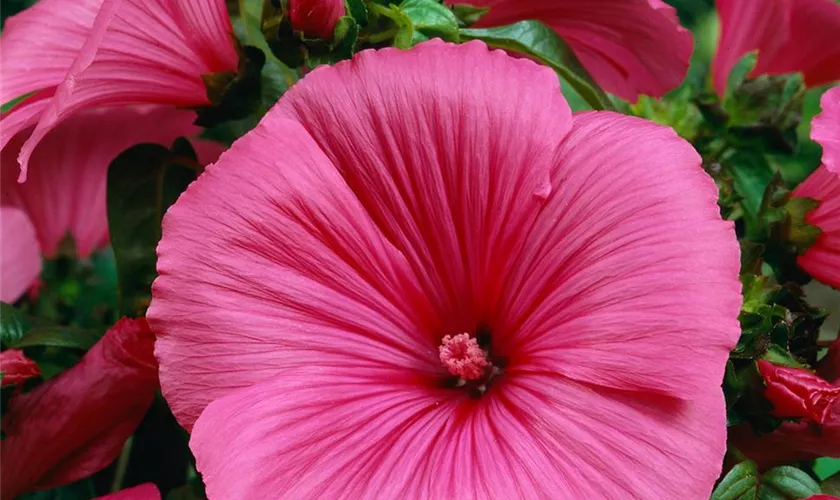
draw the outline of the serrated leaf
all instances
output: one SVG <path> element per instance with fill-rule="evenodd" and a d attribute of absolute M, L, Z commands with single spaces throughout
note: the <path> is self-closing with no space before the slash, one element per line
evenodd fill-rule
<path fill-rule="evenodd" d="M 796 368 L 802 368 L 806 369 L 809 367 L 797 360 L 793 355 L 783 348 L 775 344 L 772 344 L 761 358 L 765 360 L 777 365 L 781 365 Z"/>
<path fill-rule="evenodd" d="M 756 152 L 740 151 L 725 160 L 724 164 L 733 177 L 733 187 L 742 199 L 741 205 L 749 221 L 756 222 L 766 190 L 773 180 L 774 172 L 764 156 Z"/>
<path fill-rule="evenodd" d="M 758 498 L 761 500 L 787 500 L 804 499 L 821 492 L 819 484 L 806 473 L 798 468 L 790 466 L 779 466 L 764 473 L 761 477 L 761 485 Z"/>
<path fill-rule="evenodd" d="M 150 299 L 150 287 L 156 273 L 155 267 L 156 261 L 155 249 L 161 235 L 161 223 L 164 212 L 197 176 L 197 168 L 190 168 L 184 163 L 195 162 L 195 154 L 181 143 L 172 152 L 163 146 L 154 144 L 143 144 L 132 147 L 121 154 L 113 161 L 108 171 L 107 206 L 111 242 L 117 265 L 121 314 L 131 316 L 143 315 Z"/>
<path fill-rule="evenodd" d="M 30 322 L 26 315 L 12 306 L 6 303 L 0 303 L 0 343 L 4 349 L 15 346 L 31 328 Z"/>
<path fill-rule="evenodd" d="M 484 29 L 460 29 L 461 40 L 482 40 L 490 46 L 525 54 L 551 67 L 579 93 L 594 110 L 614 109 L 608 96 L 597 86 L 578 60 L 571 48 L 549 27 L 539 21 L 522 21 L 511 25 Z"/>
<path fill-rule="evenodd" d="M 458 20 L 454 13 L 448 8 L 435 0 L 405 0 L 399 4 L 399 8 L 410 21 L 414 28 L 415 33 L 420 32 L 427 38 L 438 36 L 447 41 L 457 42 L 459 40 L 458 25 Z"/>
<path fill-rule="evenodd" d="M 748 498 L 754 498 L 758 487 L 758 472 L 757 465 L 751 461 L 745 461 L 734 466 L 720 482 L 711 495 L 710 500 L 738 500 Z"/>

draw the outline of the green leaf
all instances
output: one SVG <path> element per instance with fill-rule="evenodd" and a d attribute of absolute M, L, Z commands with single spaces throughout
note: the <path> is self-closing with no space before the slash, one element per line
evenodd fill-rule
<path fill-rule="evenodd" d="M 112 247 L 116 258 L 119 286 L 120 310 L 123 315 L 139 316 L 144 313 L 150 299 L 150 286 L 156 274 L 156 260 L 155 249 L 161 236 L 161 223 L 165 211 L 197 176 L 198 171 L 194 153 L 186 141 L 177 141 L 172 151 L 162 146 L 153 144 L 141 144 L 126 150 L 113 161 L 108 171 L 107 196 L 108 221 Z"/>
<path fill-rule="evenodd" d="M 459 38 L 458 27 L 458 20 L 454 13 L 448 8 L 435 0 L 404 0 L 398 7 L 412 23 L 415 32 L 419 32 L 429 38 L 437 36 L 447 41 L 457 42 Z"/>
<path fill-rule="evenodd" d="M 596 110 L 614 109 L 608 97 L 595 83 L 580 63 L 569 46 L 549 27 L 539 21 L 523 21 L 510 25 L 485 29 L 460 29 L 461 40 L 481 40 L 493 47 L 522 53 L 538 60 L 552 68 L 565 80 Z"/>
<path fill-rule="evenodd" d="M 793 355 L 783 348 L 773 343 L 768 349 L 766 353 L 761 358 L 774 364 L 797 368 L 808 368 L 808 366 L 798 361 Z"/>
<path fill-rule="evenodd" d="M 15 346 L 31 328 L 31 324 L 26 315 L 12 306 L 6 303 L 0 303 L 0 343 L 4 349 Z"/>
<path fill-rule="evenodd" d="M 710 500 L 736 500 L 754 498 L 758 487 L 758 472 L 757 465 L 751 461 L 745 461 L 738 464 L 730 470 L 728 474 L 722 479 L 711 495 Z"/>
<path fill-rule="evenodd" d="M 363 27 L 367 26 L 369 18 L 368 10 L 363 0 L 345 0 L 348 15 L 355 20 L 357 24 Z"/>
<path fill-rule="evenodd" d="M 455 15 L 461 22 L 465 26 L 471 25 L 475 23 L 484 15 L 490 11 L 490 8 L 484 7 L 478 7 L 467 4 L 457 4 L 449 6 Z"/>
<path fill-rule="evenodd" d="M 755 52 L 750 52 L 742 57 L 731 70 L 728 78 L 724 102 L 725 108 L 727 103 L 735 94 L 755 67 L 757 60 L 757 56 Z"/>
<path fill-rule="evenodd" d="M 739 151 L 724 161 L 724 164 L 733 177 L 733 187 L 743 200 L 741 204 L 745 214 L 751 221 L 756 221 L 764 198 L 765 192 L 773 179 L 774 173 L 764 156 L 759 153 L 746 151 Z"/>
<path fill-rule="evenodd" d="M 779 499 L 790 500 L 807 498 L 813 495 L 821 493 L 819 484 L 806 473 L 798 468 L 790 466 L 779 466 L 764 473 L 761 478 L 761 487 L 759 493 L 759 499 Z"/>
<path fill-rule="evenodd" d="M 32 329 L 14 346 L 17 348 L 32 347 L 37 346 L 71 348 L 83 350 L 88 350 L 100 339 L 102 335 L 96 331 L 78 328 L 59 326 L 40 326 Z"/>

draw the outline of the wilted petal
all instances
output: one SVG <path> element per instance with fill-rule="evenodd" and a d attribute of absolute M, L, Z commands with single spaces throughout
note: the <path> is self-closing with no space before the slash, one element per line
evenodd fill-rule
<path fill-rule="evenodd" d="M 77 364 L 54 379 L 47 381 L 30 392 L 13 397 L 5 411 L 2 423 L 4 438 L 0 444 L 3 466 L 0 472 L 0 488 L 3 498 L 13 498 L 26 491 L 51 488 L 76 481 L 105 467 L 117 456 L 125 440 L 130 436 L 150 405 L 157 389 L 157 367 L 153 354 L 154 337 L 143 320 L 123 320 L 117 323 Z"/>
<path fill-rule="evenodd" d="M 41 272 L 42 263 L 41 255 L 35 230 L 30 219 L 24 211 L 17 208 L 3 206 L 0 210 L 0 264 L 0 300 L 7 303 L 12 303 L 18 300 L 37 280 Z"/>
<path fill-rule="evenodd" d="M 691 33 L 680 25 L 675 10 L 660 0 L 544 0 L 475 0 L 467 2 L 447 0 L 451 4 L 464 3 L 491 8 L 490 12 L 479 20 L 477 27 L 499 26 L 525 20 L 539 20 L 551 26 L 571 47 L 584 66 L 600 86 L 624 99 L 635 102 L 639 94 L 660 96 L 679 85 L 685 77 L 693 49 L 693 39 Z"/>
<path fill-rule="evenodd" d="M 824 423 L 835 403 L 840 401 L 840 387 L 834 387 L 830 383 L 811 373 L 802 369 L 780 366 L 761 360 L 758 364 L 759 371 L 764 379 L 766 387 L 764 395 L 774 406 L 773 414 L 779 417 L 796 418 L 808 418 L 815 422 L 820 424 Z"/>
<path fill-rule="evenodd" d="M 35 362 L 25 356 L 25 354 L 20 349 L 9 349 L 0 353 L 0 372 L 2 372 L 2 386 L 19 384 L 29 379 L 40 375 L 40 370 Z"/>

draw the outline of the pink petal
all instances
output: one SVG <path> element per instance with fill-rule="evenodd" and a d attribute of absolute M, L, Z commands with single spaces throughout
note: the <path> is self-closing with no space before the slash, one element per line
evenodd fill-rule
<path fill-rule="evenodd" d="M 729 73 L 741 57 L 752 51 L 758 51 L 757 64 L 751 76 L 767 74 L 803 73 L 807 85 L 816 86 L 840 79 L 840 49 L 835 41 L 840 25 L 840 7 L 832 0 L 717 0 L 716 4 L 720 15 L 721 31 L 718 53 L 713 63 L 714 87 L 720 96 L 724 93 Z"/>
<path fill-rule="evenodd" d="M 679 85 L 685 77 L 693 49 L 693 38 L 689 31 L 680 26 L 675 10 L 660 0 L 562 0 L 473 0 L 469 4 L 490 7 L 490 12 L 478 21 L 477 27 L 499 26 L 525 20 L 539 20 L 551 26 L 571 47 L 584 66 L 602 88 L 624 99 L 635 102 L 639 94 L 660 96 Z M 466 3 L 459 0 L 447 0 L 447 3 Z"/>
<path fill-rule="evenodd" d="M 42 261 L 34 227 L 26 213 L 20 209 L 3 206 L 0 210 L 0 230 L 2 238 L 0 245 L 0 300 L 7 303 L 12 303 L 18 300 L 37 280 L 41 272 Z"/>
<path fill-rule="evenodd" d="M 280 498 L 555 498 L 559 490 L 569 498 L 707 498 L 719 471 L 725 445 L 725 424 L 722 393 L 685 404 L 583 385 L 555 376 L 521 373 L 505 379 L 478 401 L 437 388 L 424 388 L 392 381 L 387 372 L 362 373 L 343 368 L 291 370 L 282 376 L 230 394 L 210 404 L 195 424 L 190 444 L 207 487 L 208 498 L 232 499 Z"/>
<path fill-rule="evenodd" d="M 15 124 L 17 130 L 7 130 L 5 134 L 13 134 L 37 121 L 37 126 L 20 151 L 21 181 L 25 180 L 28 162 L 35 147 L 51 129 L 70 116 L 86 108 L 136 104 L 163 104 L 185 107 L 209 105 L 201 75 L 236 69 L 238 58 L 233 44 L 231 23 L 223 0 L 193 0 L 185 1 L 163 0 L 146 1 L 132 0 L 104 0 L 86 40 L 56 91 L 54 100 L 41 114 Z M 15 116 L 15 108 L 6 115 Z"/>
<path fill-rule="evenodd" d="M 2 372 L 2 386 L 20 384 L 32 378 L 37 377 L 41 374 L 40 370 L 36 363 L 30 359 L 19 349 L 8 349 L 0 353 L 0 372 Z"/>
<path fill-rule="evenodd" d="M 820 201 L 820 205 L 806 215 L 806 222 L 819 228 L 822 232 L 813 245 L 797 258 L 797 262 L 801 268 L 817 280 L 836 288 L 840 288 L 840 173 L 831 172 L 825 166 L 821 166 L 793 191 L 793 195 L 813 199 Z"/>
<path fill-rule="evenodd" d="M 157 388 L 157 368 L 152 352 L 154 340 L 144 320 L 130 320 L 124 319 L 111 328 L 77 365 L 30 392 L 13 397 L 5 412 L 2 424 L 5 435 L 0 444 L 0 454 L 13 460 L 5 459 L 0 474 L 0 488 L 3 498 L 13 498 L 21 493 L 37 489 L 46 489 L 76 481 L 105 467 L 116 457 L 127 437 L 131 435 L 151 403 Z"/>
<path fill-rule="evenodd" d="M 553 149 L 569 128 L 569 111 L 558 90 L 557 78 L 550 70 L 474 43 L 457 46 L 432 41 L 410 51 L 387 50 L 363 52 L 352 61 L 316 70 L 290 92 L 253 132 L 236 142 L 181 198 L 166 216 L 149 319 L 159 336 L 158 351 L 163 391 L 180 422 L 189 428 L 208 403 L 234 389 L 269 379 L 296 365 L 334 362 L 411 366 L 431 374 L 447 374 L 438 359 L 438 345 L 444 332 L 459 333 L 475 327 L 501 285 L 496 271 L 509 267 L 508 256 L 521 245 L 520 227 L 530 225 L 548 192 L 547 176 Z"/>
<path fill-rule="evenodd" d="M 715 90 L 722 98 L 726 89 L 729 74 L 741 58 L 748 53 L 757 50 L 763 53 L 773 53 L 790 35 L 790 25 L 792 0 L 716 0 L 716 5 L 720 19 L 721 32 L 716 56 L 712 64 L 712 70 Z"/>
<path fill-rule="evenodd" d="M 811 127 L 811 138 L 822 146 L 823 150 L 822 161 L 828 171 L 840 174 L 840 87 L 835 87 L 825 92 L 821 99 L 822 113 L 813 119 Z"/>
<path fill-rule="evenodd" d="M 103 0 L 41 0 L 31 7 L 5 21 L 1 42 L 3 49 L 0 53 L 0 65 L 3 69 L 3 77 L 0 81 L 0 95 L 4 104 L 14 99 L 35 91 L 58 86 L 64 78 L 88 36 L 92 25 Z"/>
<path fill-rule="evenodd" d="M 537 370 L 555 371 L 580 382 L 629 391 L 650 391 L 688 400 L 718 393 L 726 357 L 741 333 L 736 319 L 740 307 L 739 250 L 731 222 L 720 221 L 715 183 L 702 171 L 700 156 L 671 130 L 649 122 L 611 112 L 575 114 L 573 129 L 557 153 L 552 179 L 554 188 L 522 251 L 509 257 L 518 264 L 503 288 L 504 306 L 490 323 L 501 333 L 498 348 L 509 353 L 511 363 L 525 363 Z"/>
<path fill-rule="evenodd" d="M 84 112 L 63 122 L 46 136 L 30 161 L 35 167 L 27 183 L 19 184 L 15 181 L 17 166 L 14 160 L 27 136 L 23 133 L 13 140 L 2 152 L 2 193 L 4 204 L 12 204 L 25 209 L 35 226 L 43 253 L 52 257 L 68 232 L 74 237 L 78 254 L 83 257 L 98 249 L 107 246 L 109 241 L 106 208 L 107 169 L 112 161 L 124 150 L 136 144 L 150 142 L 170 146 L 177 137 L 195 135 L 199 129 L 192 125 L 196 113 L 165 107 L 146 107 L 142 108 L 111 108 Z"/>
<path fill-rule="evenodd" d="M 155 485 L 151 483 L 146 483 L 138 486 L 126 489 L 104 496 L 98 497 L 93 500 L 160 500 L 161 496 L 159 491 Z"/>

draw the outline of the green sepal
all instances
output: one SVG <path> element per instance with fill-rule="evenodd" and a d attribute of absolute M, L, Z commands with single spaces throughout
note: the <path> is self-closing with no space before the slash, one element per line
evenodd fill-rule
<path fill-rule="evenodd" d="M 195 124 L 204 127 L 210 127 L 226 121 L 242 119 L 253 113 L 259 108 L 261 91 L 261 71 L 265 63 L 265 55 L 258 47 L 246 46 L 239 50 L 240 56 L 238 70 L 202 75 L 211 105 L 197 108 L 198 117 Z"/>

